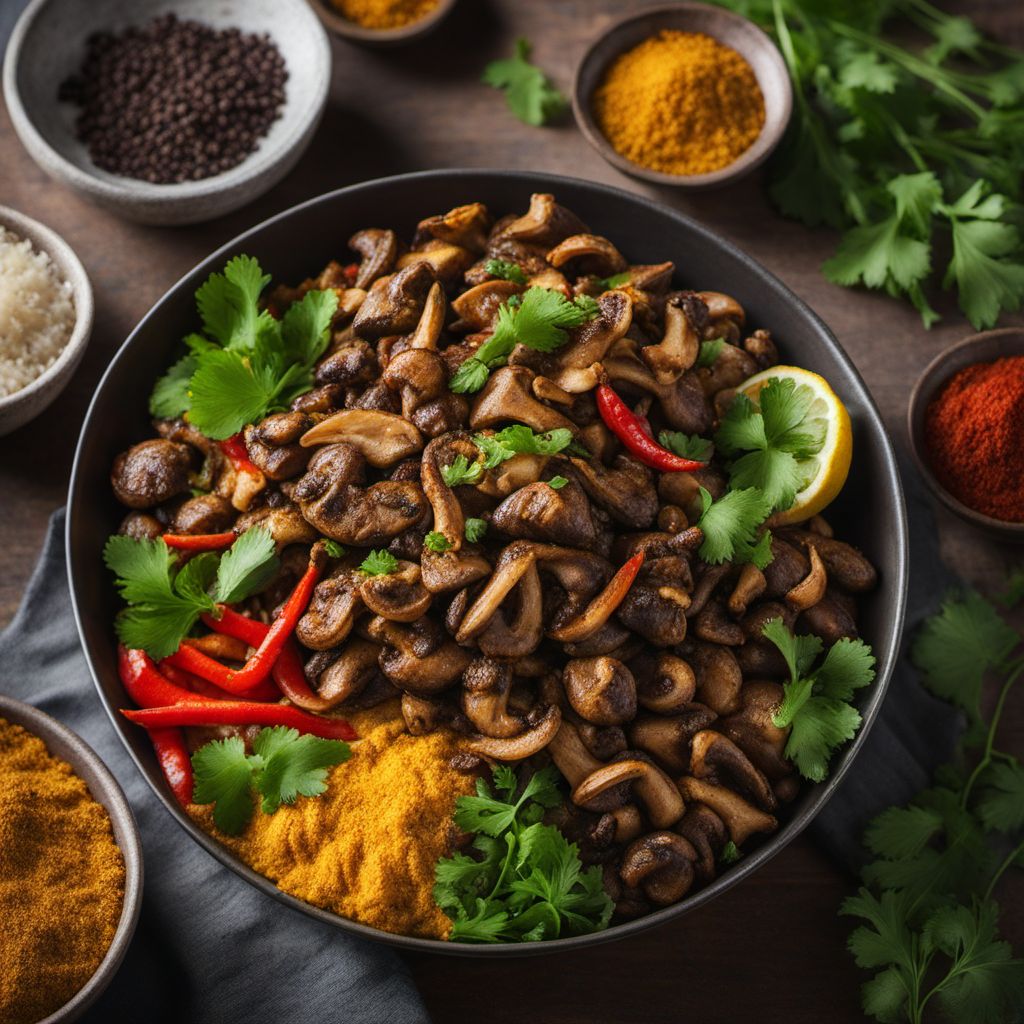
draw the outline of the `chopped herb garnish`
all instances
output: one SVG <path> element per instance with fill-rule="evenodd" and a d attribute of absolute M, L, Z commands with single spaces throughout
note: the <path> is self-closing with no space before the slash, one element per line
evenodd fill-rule
<path fill-rule="evenodd" d="M 476 434 L 473 438 L 474 443 L 485 455 L 483 469 L 491 469 L 517 454 L 555 455 L 569 447 L 573 440 L 572 430 L 565 428 L 559 428 L 543 433 L 536 433 L 525 425 L 517 424 L 505 428 L 492 435 Z"/>
<path fill-rule="evenodd" d="M 394 555 L 385 549 L 372 550 L 360 565 L 360 572 L 370 576 L 387 575 L 395 572 L 398 567 L 398 560 Z"/>
<path fill-rule="evenodd" d="M 443 553 L 451 548 L 451 543 L 444 534 L 438 531 L 431 531 L 424 537 L 424 546 L 434 553 Z"/>
<path fill-rule="evenodd" d="M 461 485 L 478 483 L 481 478 L 484 468 L 480 459 L 470 463 L 465 455 L 458 454 L 450 465 L 441 467 L 441 474 L 445 484 L 453 488 Z"/>
<path fill-rule="evenodd" d="M 612 290 L 627 284 L 631 281 L 631 274 L 628 270 L 603 279 L 599 279 L 595 284 L 603 290 Z"/>
<path fill-rule="evenodd" d="M 713 444 L 710 440 L 702 438 L 697 435 L 690 435 L 677 431 L 660 431 L 658 439 L 660 444 L 681 457 L 700 462 L 709 462 L 713 452 Z"/>
<path fill-rule="evenodd" d="M 472 517 L 466 519 L 464 530 L 466 540 L 472 543 L 477 543 L 483 538 L 487 531 L 488 525 L 486 521 L 482 519 Z"/>
<path fill-rule="evenodd" d="M 725 347 L 726 343 L 722 337 L 701 342 L 696 363 L 697 368 L 709 368 L 716 362 Z"/>
<path fill-rule="evenodd" d="M 485 271 L 492 276 L 524 286 L 527 282 L 527 278 L 521 267 L 515 263 L 499 259 L 489 259 L 485 265 Z"/>
<path fill-rule="evenodd" d="M 730 491 L 714 502 L 706 489 L 701 487 L 702 514 L 698 524 L 705 536 L 698 553 L 705 562 L 713 564 L 729 561 L 740 563 L 752 562 L 763 570 L 771 561 L 771 534 L 766 530 L 758 537 L 758 529 L 771 512 L 771 506 L 763 494 L 755 488 Z"/>
<path fill-rule="evenodd" d="M 491 62 L 486 66 L 482 79 L 484 83 L 504 91 L 508 107 L 515 116 L 525 123 L 534 126 L 541 126 L 561 116 L 567 108 L 567 100 L 550 82 L 544 73 L 529 61 L 531 45 L 524 37 L 516 40 L 515 55 L 511 58 Z"/>
<path fill-rule="evenodd" d="M 322 539 L 323 546 L 329 556 L 336 559 L 341 558 L 346 554 L 346 550 L 344 546 L 332 539 Z"/>
<path fill-rule="evenodd" d="M 558 490 L 564 487 L 569 482 L 568 479 L 563 476 L 558 475 L 553 477 L 547 481 L 548 485 L 553 489 Z"/>

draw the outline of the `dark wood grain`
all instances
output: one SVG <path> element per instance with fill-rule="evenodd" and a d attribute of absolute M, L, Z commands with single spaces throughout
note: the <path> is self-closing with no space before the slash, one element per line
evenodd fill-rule
<path fill-rule="evenodd" d="M 773 215 L 756 178 L 720 192 L 686 196 L 637 184 L 605 165 L 570 124 L 542 130 L 525 127 L 506 114 L 501 97 L 477 83 L 484 61 L 507 52 L 520 33 L 533 39 L 536 58 L 564 89 L 588 40 L 612 19 L 639 5 L 610 0 L 463 0 L 440 33 L 398 52 L 367 51 L 334 41 L 335 68 L 329 110 L 310 150 L 295 171 L 269 194 L 237 214 L 196 228 L 148 228 L 117 221 L 50 182 L 25 154 L 0 109 L 0 201 L 35 217 L 59 231 L 79 253 L 96 289 L 97 319 L 90 351 L 59 403 L 35 423 L 0 441 L 0 506 L 4 512 L 0 550 L 0 625 L 12 616 L 34 563 L 50 513 L 63 503 L 76 434 L 92 391 L 109 358 L 151 303 L 197 260 L 254 222 L 315 194 L 366 178 L 437 166 L 482 166 L 546 170 L 607 182 L 651 195 L 700 219 L 766 264 L 826 319 L 864 376 L 896 441 L 903 443 L 906 401 L 915 378 L 935 353 L 970 330 L 947 302 L 943 324 L 926 333 L 912 309 L 881 296 L 846 291 L 825 282 L 818 269 L 836 240 L 828 231 L 813 232 Z M 488 963 L 418 955 L 409 962 L 438 1024 L 484 1016 L 493 1024 L 524 1020 L 556 1022 L 699 1020 L 706 1024 L 754 1020 L 844 1024 L 862 1020 L 857 989 L 862 978 L 843 948 L 848 927 L 835 910 L 855 884 L 802 837 L 755 876 L 702 911 L 638 938 L 574 955 Z M 943 554 L 964 577 L 984 590 L 994 587 L 1019 551 L 990 543 L 939 509 L 937 516 Z M 1018 0 L 977 0 L 962 6 L 1007 43 L 1024 44 L 1024 13 Z M 1018 946 L 1024 941 L 1024 888 L 1018 883 L 1005 897 L 1006 925 Z M 1011 749 L 1024 741 L 1024 713 L 1010 715 L 1003 740 Z"/>

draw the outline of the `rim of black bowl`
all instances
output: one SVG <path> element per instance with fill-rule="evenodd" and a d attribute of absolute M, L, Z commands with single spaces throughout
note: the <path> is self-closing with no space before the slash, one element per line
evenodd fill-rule
<path fill-rule="evenodd" d="M 959 500 L 939 481 L 930 464 L 923 432 L 925 415 L 932 400 L 953 375 L 972 363 L 952 367 L 943 374 L 943 369 L 968 349 L 1010 338 L 1020 339 L 1020 350 L 1016 355 L 1024 355 L 1024 326 L 992 329 L 968 336 L 936 355 L 927 365 L 918 378 L 913 388 L 907 411 L 907 431 L 913 456 L 919 472 L 932 492 L 949 510 L 972 526 L 1008 541 L 1024 542 L 1024 523 L 998 519 L 976 510 Z M 979 356 L 976 362 L 991 362 L 1005 355 Z"/>
<path fill-rule="evenodd" d="M 296 910 L 356 935 L 410 951 L 456 956 L 477 957 L 533 956 L 580 949 L 633 936 L 701 907 L 746 878 L 783 849 L 810 823 L 833 794 L 865 743 L 880 710 L 898 657 L 905 610 L 908 564 L 906 508 L 893 447 L 874 402 L 860 375 L 824 322 L 779 279 L 750 256 L 697 221 L 655 201 L 615 187 L 571 177 L 540 172 L 455 168 L 415 172 L 365 181 L 320 195 L 272 216 L 223 244 L 173 284 L 134 328 L 111 361 L 93 396 L 76 447 L 69 487 L 66 531 L 67 563 L 73 610 L 82 646 L 98 695 L 120 738 L 153 791 L 179 825 L 214 858 L 261 891 Z M 886 584 L 894 593 L 897 606 L 886 634 L 887 650 L 878 653 L 878 673 L 862 711 L 863 722 L 855 738 L 839 754 L 826 781 L 810 788 L 803 806 L 773 835 L 707 886 L 683 901 L 645 916 L 590 934 L 532 943 L 471 944 L 393 934 L 362 924 L 284 893 L 267 878 L 251 869 L 188 817 L 126 736 L 126 721 L 105 692 L 89 649 L 82 610 L 77 597 L 73 533 L 80 490 L 85 503 L 90 482 L 79 480 L 85 442 L 97 404 L 107 382 L 144 325 L 160 316 L 167 301 L 196 272 L 209 273 L 235 252 L 248 237 L 314 206 L 377 189 L 418 185 L 432 180 L 513 182 L 533 191 L 583 190 L 638 205 L 658 216 L 675 220 L 713 246 L 719 247 L 806 318 L 848 371 L 864 409 L 875 424 L 882 446 L 882 470 L 893 489 L 892 498 L 899 527 L 894 542 L 896 571 Z M 97 571 L 94 565 L 82 571 Z"/>

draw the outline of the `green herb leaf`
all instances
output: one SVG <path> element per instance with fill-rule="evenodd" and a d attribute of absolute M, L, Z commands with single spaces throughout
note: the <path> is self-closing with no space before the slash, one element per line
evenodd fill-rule
<path fill-rule="evenodd" d="M 482 462 L 478 460 L 470 463 L 465 455 L 460 454 L 455 457 L 452 463 L 447 466 L 441 467 L 441 475 L 446 485 L 453 488 L 462 485 L 471 485 L 477 483 L 481 479 L 484 468 Z"/>
<path fill-rule="evenodd" d="M 449 384 L 450 390 L 455 393 L 474 393 L 482 389 L 486 383 L 490 372 L 488 365 L 476 357 L 471 357 L 462 363 L 451 378 Z"/>
<path fill-rule="evenodd" d="M 198 804 L 214 804 L 213 817 L 217 828 L 229 835 L 238 835 L 249 822 L 253 812 L 252 785 L 254 765 L 246 754 L 244 741 L 238 736 L 207 743 L 192 755 L 194 778 L 194 801 Z"/>
<path fill-rule="evenodd" d="M 599 279 L 595 282 L 596 286 L 606 291 L 615 289 L 621 287 L 630 283 L 632 275 L 628 270 L 603 279 Z"/>
<path fill-rule="evenodd" d="M 555 455 L 568 448 L 573 440 L 572 431 L 567 428 L 557 428 L 544 433 L 536 433 L 530 428 L 521 424 L 515 424 L 490 435 L 481 433 L 474 435 L 473 442 L 485 455 L 483 469 L 491 469 L 520 453 L 547 455 Z"/>
<path fill-rule="evenodd" d="M 315 797 L 326 791 L 327 768 L 347 761 L 351 753 L 348 744 L 343 741 L 324 739 L 307 734 L 300 735 L 297 730 L 279 726 L 262 729 L 253 742 L 254 753 L 261 759 L 262 764 L 255 781 L 256 788 L 262 796 L 262 809 L 264 813 L 274 813 L 281 803 L 291 804 L 300 796 Z"/>
<path fill-rule="evenodd" d="M 263 590 L 271 581 L 277 573 L 280 563 L 276 555 L 276 546 L 270 532 L 260 527 L 252 527 L 237 538 L 221 558 L 217 570 L 216 599 L 225 604 L 233 604 Z"/>
<path fill-rule="evenodd" d="M 257 260 L 243 254 L 229 260 L 222 274 L 213 273 L 196 292 L 196 301 L 206 334 L 226 348 L 252 349 L 261 332 L 273 327 L 273 319 L 268 312 L 258 310 L 259 296 L 270 280 L 270 275 L 264 275 Z"/>
<path fill-rule="evenodd" d="M 565 486 L 569 481 L 563 476 L 557 475 L 545 482 L 553 489 L 558 490 Z"/>
<path fill-rule="evenodd" d="M 515 263 L 499 259 L 489 259 L 485 264 L 485 271 L 492 276 L 518 284 L 523 285 L 527 284 L 527 278 L 521 267 Z"/>
<path fill-rule="evenodd" d="M 516 42 L 515 55 L 509 59 L 494 61 L 487 65 L 482 78 L 484 83 L 504 91 L 509 109 L 519 119 L 528 125 L 541 126 L 561 116 L 567 108 L 565 97 L 552 85 L 541 70 L 529 62 L 531 46 L 525 38 L 519 38 Z"/>
<path fill-rule="evenodd" d="M 486 521 L 479 518 L 471 517 L 466 519 L 464 530 L 466 540 L 471 543 L 476 543 L 483 539 L 487 531 L 488 525 Z"/>
<path fill-rule="evenodd" d="M 714 450 L 712 442 L 697 435 L 688 435 L 682 432 L 665 430 L 659 433 L 658 438 L 660 444 L 681 457 L 700 462 L 709 462 Z"/>
<path fill-rule="evenodd" d="M 696 368 L 709 368 L 714 365 L 724 349 L 726 342 L 721 337 L 701 342 L 696 363 Z"/>
<path fill-rule="evenodd" d="M 442 553 L 450 549 L 451 543 L 443 533 L 436 531 L 431 531 L 424 537 L 424 546 L 436 553 Z"/>
<path fill-rule="evenodd" d="M 398 559 L 391 553 L 385 549 L 372 550 L 360 565 L 360 572 L 370 576 L 387 575 L 395 572 L 398 567 Z"/>
<path fill-rule="evenodd" d="M 771 512 L 770 503 L 761 491 L 754 488 L 730 491 L 713 503 L 707 489 L 700 488 L 703 511 L 698 524 L 705 535 L 698 553 L 706 563 L 717 564 L 726 561 L 753 561 L 762 568 L 771 561 L 770 538 L 766 545 L 757 536 L 758 528 Z"/>
<path fill-rule="evenodd" d="M 341 559 L 346 553 L 346 548 L 335 540 L 322 537 L 321 541 L 328 556 L 334 559 Z"/>
<path fill-rule="evenodd" d="M 171 419 L 179 416 L 190 408 L 189 384 L 198 364 L 197 357 L 191 353 L 184 356 L 171 366 L 165 374 L 158 379 L 149 399 L 149 412 L 154 417 Z"/>
<path fill-rule="evenodd" d="M 995 763 L 989 766 L 982 778 L 982 787 L 977 804 L 976 811 L 986 829 L 1012 834 L 1024 829 L 1024 767 L 1017 760 Z"/>
<path fill-rule="evenodd" d="M 722 849 L 718 859 L 720 864 L 727 866 L 737 862 L 742 857 L 742 853 L 733 841 L 729 840 Z"/>

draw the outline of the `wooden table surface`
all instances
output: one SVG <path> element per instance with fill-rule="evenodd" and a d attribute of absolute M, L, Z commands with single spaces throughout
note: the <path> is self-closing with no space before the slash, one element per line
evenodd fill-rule
<path fill-rule="evenodd" d="M 400 51 L 368 51 L 334 40 L 334 74 L 328 111 L 310 149 L 294 171 L 266 196 L 236 214 L 203 225 L 178 228 L 144 227 L 118 221 L 51 182 L 23 151 L 0 107 L 0 201 L 53 226 L 77 251 L 94 283 L 97 317 L 89 352 L 67 391 L 43 418 L 0 441 L 0 505 L 4 512 L 0 553 L 0 626 L 12 616 L 35 561 L 50 514 L 63 503 L 75 439 L 90 395 L 109 358 L 152 303 L 201 257 L 247 227 L 310 196 L 364 179 L 425 168 L 475 166 L 544 170 L 596 180 L 647 193 L 700 219 L 769 267 L 828 322 L 865 378 L 897 443 L 903 443 L 906 404 L 912 384 L 929 359 L 970 330 L 947 302 L 943 324 L 926 333 L 912 308 L 882 296 L 843 290 L 824 281 L 818 269 L 834 243 L 834 235 L 782 220 L 771 211 L 756 178 L 719 192 L 688 196 L 644 186 L 615 172 L 596 155 L 572 125 L 534 130 L 510 118 L 499 95 L 477 83 L 484 62 L 509 52 L 517 35 L 531 38 L 537 60 L 566 89 L 586 42 L 614 18 L 641 4 L 605 0 L 463 0 L 443 30 L 431 40 Z M 463 1021 L 482 1012 L 494 1024 L 526 1019 L 547 1022 L 677 1021 L 686 1018 L 712 1024 L 752 1020 L 842 1024 L 862 1020 L 857 989 L 862 977 L 844 948 L 849 926 L 835 911 L 855 883 L 802 836 L 761 871 L 698 913 L 636 938 L 588 952 L 498 963 L 425 956 L 410 957 L 411 967 L 436 1022 Z M 938 519 L 944 557 L 966 578 L 983 589 L 996 586 L 1007 564 L 1021 560 L 1018 552 L 986 542 L 941 510 Z M 975 0 L 959 5 L 1005 42 L 1024 46 L 1024 10 L 1018 0 Z M 1004 897 L 1006 928 L 1019 947 L 1024 938 L 1022 887 Z M 1007 723 L 1004 744 L 1019 747 L 1024 738 L 1024 715 L 1018 710 Z"/>

